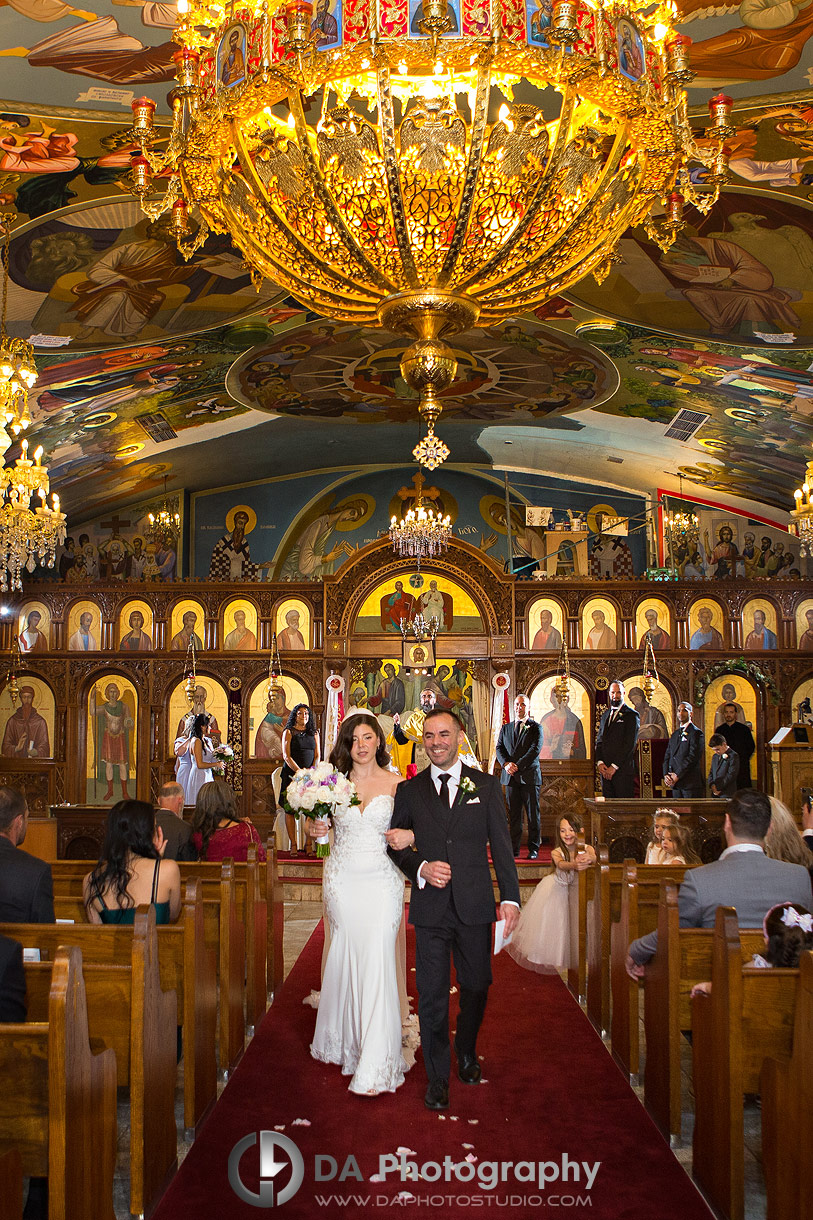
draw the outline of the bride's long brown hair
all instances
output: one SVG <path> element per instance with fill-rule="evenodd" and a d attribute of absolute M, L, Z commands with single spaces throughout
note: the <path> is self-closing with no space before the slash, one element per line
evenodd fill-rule
<path fill-rule="evenodd" d="M 376 763 L 383 768 L 388 767 L 390 760 L 384 735 L 376 717 L 369 713 L 349 715 L 341 724 L 335 745 L 329 757 L 329 763 L 344 775 L 349 774 L 353 764 L 351 753 L 353 733 L 359 725 L 369 726 L 376 732 L 378 739 L 376 754 Z"/>

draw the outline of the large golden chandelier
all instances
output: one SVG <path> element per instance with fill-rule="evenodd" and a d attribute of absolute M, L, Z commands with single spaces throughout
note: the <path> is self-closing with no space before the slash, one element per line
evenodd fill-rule
<path fill-rule="evenodd" d="M 689 39 L 675 33 L 671 0 L 534 0 L 520 0 L 316 0 L 255 0 L 221 3 L 179 0 L 177 87 L 172 93 L 174 124 L 168 142 L 153 128 L 154 102 L 134 101 L 134 130 L 143 150 L 133 163 L 133 184 L 149 216 L 170 210 L 181 248 L 188 258 L 211 230 L 228 233 L 254 274 L 283 286 L 322 316 L 409 333 L 416 339 L 403 355 L 402 376 L 417 393 L 428 432 L 415 454 L 431 470 L 449 453 L 434 433 L 443 394 L 454 380 L 457 361 L 443 339 L 477 324 L 487 325 L 538 306 L 587 275 L 606 276 L 622 232 L 649 219 L 648 232 L 666 249 L 679 231 L 684 200 L 708 210 L 725 176 L 724 139 L 729 133 L 730 98 L 712 101 L 711 144 L 697 147 L 685 116 Z M 687 172 L 691 159 L 710 168 L 710 188 L 697 192 Z M 169 183 L 160 202 L 150 198 L 159 172 Z M 188 230 L 188 208 L 196 213 L 193 233 Z"/>

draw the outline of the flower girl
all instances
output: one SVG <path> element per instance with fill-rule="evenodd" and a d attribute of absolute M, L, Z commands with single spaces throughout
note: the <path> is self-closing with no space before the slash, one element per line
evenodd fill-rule
<path fill-rule="evenodd" d="M 556 844 L 551 854 L 554 871 L 541 880 L 522 912 L 507 951 L 524 968 L 542 973 L 551 973 L 572 968 L 577 964 L 578 898 L 577 873 L 590 867 L 596 860 L 594 849 L 589 845 L 582 851 L 577 851 L 577 836 L 583 825 L 575 814 L 561 815 L 557 822 L 555 836 Z"/>

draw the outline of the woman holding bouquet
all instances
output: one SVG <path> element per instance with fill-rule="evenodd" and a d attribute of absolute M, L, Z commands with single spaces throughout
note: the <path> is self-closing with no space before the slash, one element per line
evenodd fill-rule
<path fill-rule="evenodd" d="M 291 779 L 300 769 L 307 769 L 318 764 L 320 760 L 320 740 L 310 708 L 307 704 L 301 703 L 294 707 L 290 714 L 283 732 L 282 741 L 283 762 L 279 800 L 280 806 L 284 808 L 284 797 Z M 288 833 L 292 856 L 298 856 L 295 816 L 286 812 L 286 828 Z"/>
<path fill-rule="evenodd" d="M 178 780 L 184 788 L 184 804 L 195 805 L 198 793 L 204 784 L 213 781 L 213 770 L 218 764 L 211 738 L 207 734 L 210 718 L 209 714 L 201 713 L 195 716 L 190 733 L 190 743 L 188 750 L 190 761 L 187 769 L 178 771 Z"/>
<path fill-rule="evenodd" d="M 402 1025 L 396 973 L 396 937 L 403 913 L 403 876 L 386 854 L 388 842 L 399 849 L 411 845 L 414 836 L 410 830 L 388 830 L 399 776 L 385 769 L 389 760 L 383 734 L 376 718 L 362 711 L 344 719 L 329 762 L 351 781 L 361 804 L 337 804 L 334 815 L 335 844 L 324 866 L 323 885 L 324 905 L 332 936 L 324 974 L 311 1053 L 316 1059 L 341 1065 L 343 1074 L 352 1076 L 348 1089 L 366 1096 L 393 1091 L 402 1084 L 407 1066 L 402 1054 Z M 317 819 L 310 830 L 316 836 L 327 834 L 328 822 Z"/>

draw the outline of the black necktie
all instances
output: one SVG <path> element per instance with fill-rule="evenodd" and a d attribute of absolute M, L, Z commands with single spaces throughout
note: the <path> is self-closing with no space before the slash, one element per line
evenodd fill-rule
<path fill-rule="evenodd" d="M 450 806 L 449 782 L 451 778 L 450 773 L 440 773 L 438 777 L 441 783 L 441 787 L 439 795 L 441 800 L 448 806 Z"/>

